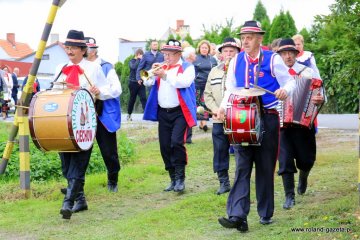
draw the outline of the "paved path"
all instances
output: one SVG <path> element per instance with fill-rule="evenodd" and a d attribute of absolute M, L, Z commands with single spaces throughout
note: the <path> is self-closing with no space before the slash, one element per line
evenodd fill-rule
<path fill-rule="evenodd" d="M 359 129 L 359 115 L 357 114 L 319 114 L 318 117 L 319 128 L 344 129 Z M 139 122 L 150 123 L 152 122 L 142 120 L 143 114 L 132 114 L 133 123 L 134 122 Z M 8 122 L 13 122 L 13 116 L 14 115 L 10 114 L 10 117 L 4 121 Z M 126 118 L 127 114 L 122 114 L 122 122 L 125 123 L 127 122 Z M 4 120 L 0 117 L 0 122 Z M 126 124 L 123 125 L 126 126 Z M 210 123 L 211 125 L 211 120 Z"/>

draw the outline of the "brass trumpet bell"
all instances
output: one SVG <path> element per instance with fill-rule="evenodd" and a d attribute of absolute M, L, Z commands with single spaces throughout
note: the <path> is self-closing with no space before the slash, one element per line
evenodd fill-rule
<path fill-rule="evenodd" d="M 168 63 L 164 62 L 162 63 L 158 66 L 147 71 L 148 70 L 141 70 L 140 72 L 140 76 L 143 81 L 147 81 L 148 80 L 152 77 L 154 76 L 154 72 L 158 70 L 163 67 L 163 66 L 167 64 Z"/>

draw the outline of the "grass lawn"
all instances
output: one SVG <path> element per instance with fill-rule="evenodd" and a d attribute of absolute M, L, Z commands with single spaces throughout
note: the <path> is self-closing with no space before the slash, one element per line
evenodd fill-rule
<path fill-rule="evenodd" d="M 254 176 L 252 176 L 251 203 L 250 215 L 248 216 L 249 232 L 244 234 L 237 231 L 221 227 L 217 221 L 218 217 L 225 216 L 227 195 L 215 196 L 219 184 L 212 170 L 212 150 L 211 131 L 204 133 L 194 127 L 193 144 L 187 145 L 189 161 L 187 168 L 186 191 L 182 194 L 164 192 L 163 189 L 169 182 L 168 176 L 164 169 L 158 146 L 156 124 L 132 123 L 124 123 L 122 129 L 136 144 L 136 159 L 134 163 L 123 166 L 119 176 L 119 193 L 109 193 L 106 189 L 106 173 L 86 176 L 85 190 L 89 206 L 89 211 L 74 214 L 70 220 L 62 220 L 59 212 L 63 197 L 59 189 L 66 184 L 64 179 L 42 183 L 31 183 L 32 195 L 30 199 L 24 199 L 19 186 L 19 180 L 7 181 L 0 179 L 0 239 L 194 239 L 198 240 L 217 239 L 359 239 L 360 221 L 359 194 L 357 190 L 358 156 L 358 131 L 321 129 L 317 136 L 318 150 L 316 163 L 309 177 L 308 191 L 302 196 L 296 196 L 296 206 L 290 210 L 282 210 L 284 198 L 281 177 L 275 176 L 275 204 L 274 223 L 265 227 L 258 223 L 259 218 L 256 211 L 256 201 L 254 187 Z M 231 181 L 234 174 L 234 160 L 232 156 L 231 161 Z M 294 228 L 301 232 L 293 232 Z"/>

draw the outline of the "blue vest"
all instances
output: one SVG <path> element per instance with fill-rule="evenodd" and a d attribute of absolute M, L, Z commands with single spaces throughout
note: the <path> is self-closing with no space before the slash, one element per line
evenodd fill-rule
<path fill-rule="evenodd" d="M 103 101 L 103 108 L 101 116 L 98 117 L 101 122 L 109 132 L 116 132 L 121 126 L 121 112 L 120 97 L 109 99 Z M 112 64 L 109 63 L 103 60 L 101 60 L 101 66 L 105 76 L 107 76 L 109 72 L 113 68 Z"/>
<path fill-rule="evenodd" d="M 196 115 L 196 107 L 195 88 L 195 84 L 193 83 L 187 88 L 183 88 L 177 89 L 178 99 L 179 97 L 180 106 L 184 115 L 186 121 L 189 127 L 197 126 Z M 155 84 L 151 89 L 150 94 L 144 111 L 143 120 L 158 121 L 158 92 L 159 84 L 160 80 L 155 80 Z M 181 66 L 184 72 L 187 67 L 191 65 L 190 63 L 184 61 Z"/>
<path fill-rule="evenodd" d="M 262 52 L 262 59 L 259 76 L 258 80 L 257 85 L 273 92 L 280 88 L 280 86 L 273 74 L 273 68 L 272 61 L 274 53 L 270 51 L 265 50 L 261 50 Z M 254 82 L 256 75 L 256 71 L 258 64 L 256 63 L 251 63 L 248 58 L 244 51 L 238 54 L 235 69 L 236 87 L 244 87 L 246 77 L 249 81 L 249 83 L 255 84 Z M 274 95 L 267 93 L 261 96 L 262 98 L 263 105 L 266 109 L 275 107 L 278 103 L 278 99 Z"/>

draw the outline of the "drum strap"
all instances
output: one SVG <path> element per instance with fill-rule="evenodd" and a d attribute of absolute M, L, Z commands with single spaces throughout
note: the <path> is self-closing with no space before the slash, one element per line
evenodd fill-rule
<path fill-rule="evenodd" d="M 62 68 L 61 70 L 56 77 L 53 82 L 57 82 L 58 79 L 63 72 L 63 70 L 67 65 L 66 63 Z M 54 85 L 52 82 L 52 86 L 49 88 L 52 89 Z"/>
<path fill-rule="evenodd" d="M 261 67 L 262 62 L 263 54 L 262 50 L 260 49 L 259 61 L 258 62 L 257 70 L 254 82 L 254 85 L 257 85 L 258 81 L 259 74 Z"/>

